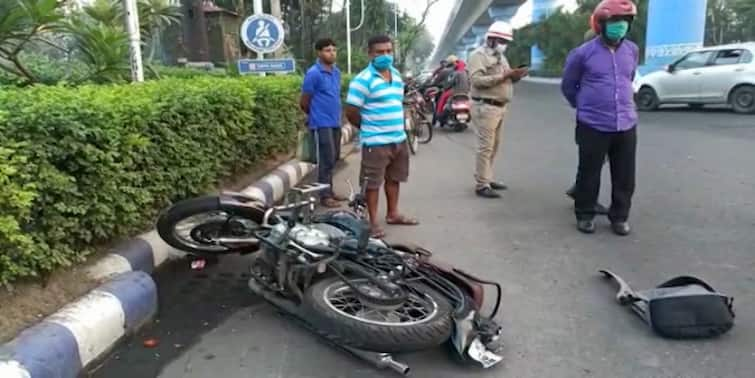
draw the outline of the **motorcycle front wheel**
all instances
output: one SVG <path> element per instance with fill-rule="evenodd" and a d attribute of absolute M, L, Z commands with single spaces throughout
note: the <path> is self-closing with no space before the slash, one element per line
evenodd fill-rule
<path fill-rule="evenodd" d="M 436 291 L 425 285 L 419 284 L 413 285 L 414 290 L 401 305 L 381 308 L 365 304 L 350 286 L 337 277 L 332 277 L 315 283 L 305 292 L 303 305 L 306 310 L 306 318 L 309 323 L 334 341 L 359 349 L 377 352 L 392 353 L 411 352 L 436 347 L 449 339 L 452 331 L 452 308 L 448 300 Z M 365 279 L 354 279 L 349 282 L 363 290 L 369 290 L 370 283 Z"/>

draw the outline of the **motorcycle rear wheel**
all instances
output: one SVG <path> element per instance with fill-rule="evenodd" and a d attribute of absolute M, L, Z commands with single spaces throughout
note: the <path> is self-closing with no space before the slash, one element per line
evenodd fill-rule
<path fill-rule="evenodd" d="M 218 196 L 204 196 L 189 199 L 176 203 L 159 217 L 156 226 L 159 236 L 170 246 L 182 251 L 197 255 L 210 256 L 228 254 L 254 252 L 258 247 L 258 242 L 251 236 L 256 227 L 262 223 L 265 212 L 264 208 L 246 207 L 244 216 L 228 213 L 222 210 Z M 249 244 L 229 246 L 215 243 L 214 239 L 221 237 L 238 238 L 243 230 L 243 237 L 251 239 Z M 229 219 L 236 218 L 234 222 L 229 223 Z M 235 226 L 232 230 L 231 226 Z"/>
<path fill-rule="evenodd" d="M 411 352 L 436 347 L 444 343 L 451 337 L 452 327 L 452 307 L 445 297 L 426 285 L 418 284 L 412 286 L 422 295 L 410 293 L 408 298 L 399 308 L 381 310 L 363 305 L 356 296 L 353 290 L 338 277 L 331 277 L 315 283 L 305 292 L 303 307 L 307 321 L 319 330 L 327 334 L 332 340 L 354 348 L 370 351 L 388 353 Z M 358 284 L 360 279 L 354 279 L 351 284 Z M 360 282 L 367 284 L 366 280 Z"/>

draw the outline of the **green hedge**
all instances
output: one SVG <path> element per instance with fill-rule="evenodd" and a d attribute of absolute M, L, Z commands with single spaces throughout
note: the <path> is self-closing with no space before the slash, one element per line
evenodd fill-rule
<path fill-rule="evenodd" d="M 77 88 L 45 87 L 0 91 L 0 243 L 0 283 L 7 283 L 20 278 L 31 277 L 80 261 L 98 245 L 134 235 L 150 227 L 159 211 L 172 201 L 199 194 L 213 187 L 219 181 L 279 152 L 290 151 L 295 142 L 296 126 L 302 118 L 297 105 L 301 77 L 289 76 L 264 78 L 221 78 L 205 77 L 152 81 L 137 85 L 83 86 Z"/>
<path fill-rule="evenodd" d="M 207 76 L 222 77 L 226 77 L 230 75 L 228 69 L 222 68 L 214 68 L 209 70 L 197 68 L 168 66 L 156 65 L 145 71 L 145 75 L 151 79 L 155 79 L 155 72 L 161 79 L 170 78 L 182 78 L 186 79 L 191 78 Z"/>

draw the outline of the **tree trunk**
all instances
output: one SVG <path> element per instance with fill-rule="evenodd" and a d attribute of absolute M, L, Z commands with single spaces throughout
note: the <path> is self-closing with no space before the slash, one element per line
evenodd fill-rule
<path fill-rule="evenodd" d="M 281 5 L 280 0 L 270 0 L 271 2 L 271 13 L 273 17 L 280 19 L 282 19 Z M 273 55 L 274 58 L 278 58 L 281 57 L 282 50 L 277 50 Z"/>
<path fill-rule="evenodd" d="M 302 56 L 307 62 L 311 60 L 311 32 L 312 20 L 308 17 L 307 2 L 306 0 L 299 0 L 300 14 L 301 29 L 302 31 L 301 36 L 300 45 Z"/>

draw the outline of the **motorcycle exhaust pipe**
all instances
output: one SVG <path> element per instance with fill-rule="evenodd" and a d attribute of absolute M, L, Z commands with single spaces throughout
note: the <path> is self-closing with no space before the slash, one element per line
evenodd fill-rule
<path fill-rule="evenodd" d="M 406 377 L 410 373 L 410 368 L 407 364 L 394 360 L 391 354 L 387 353 L 381 353 L 365 351 L 345 346 L 340 346 L 354 355 L 366 361 L 371 363 L 379 369 L 390 369 Z"/>
<path fill-rule="evenodd" d="M 390 369 L 404 376 L 409 374 L 410 368 L 407 364 L 394 360 L 391 354 L 387 353 L 380 353 L 367 351 L 330 342 L 335 346 L 340 348 L 363 360 L 372 364 L 379 369 Z M 277 307 L 283 310 L 295 318 L 301 321 L 301 324 L 317 334 L 316 331 L 299 317 L 297 306 L 292 302 L 282 298 L 264 288 L 252 278 L 248 283 L 251 290 L 256 294 L 261 296 Z M 330 341 L 326 338 L 325 340 Z"/>

